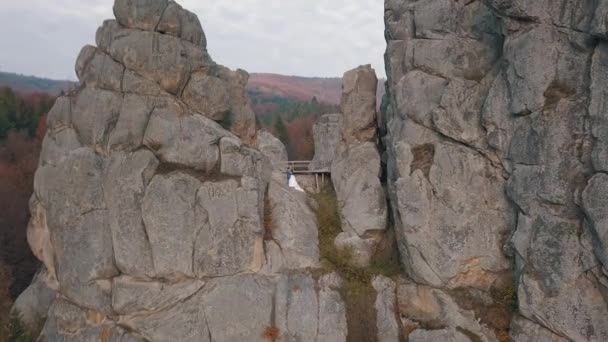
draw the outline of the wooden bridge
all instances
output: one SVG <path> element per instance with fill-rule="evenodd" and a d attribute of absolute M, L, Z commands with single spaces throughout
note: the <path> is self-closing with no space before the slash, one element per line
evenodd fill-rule
<path fill-rule="evenodd" d="M 318 191 L 325 185 L 326 174 L 329 179 L 331 172 L 329 168 L 315 168 L 311 166 L 311 161 L 285 161 L 273 164 L 274 169 L 282 172 L 287 173 L 290 169 L 294 175 L 314 175 L 316 187 Z"/>

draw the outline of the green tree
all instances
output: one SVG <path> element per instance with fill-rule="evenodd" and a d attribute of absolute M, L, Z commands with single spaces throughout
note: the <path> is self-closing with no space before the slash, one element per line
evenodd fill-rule
<path fill-rule="evenodd" d="M 288 150 L 291 145 L 289 140 L 289 136 L 287 128 L 281 116 L 277 116 L 277 117 L 274 124 L 274 129 L 278 139 L 281 140 Z"/>

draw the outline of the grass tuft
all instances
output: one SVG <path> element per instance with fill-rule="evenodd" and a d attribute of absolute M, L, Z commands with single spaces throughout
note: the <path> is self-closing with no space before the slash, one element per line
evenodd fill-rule
<path fill-rule="evenodd" d="M 376 293 L 372 285 L 372 279 L 378 275 L 392 277 L 400 273 L 400 263 L 397 255 L 387 260 L 376 258 L 372 259 L 370 266 L 364 268 L 356 266 L 353 262 L 353 251 L 349 248 L 338 248 L 334 242 L 337 236 L 342 232 L 338 205 L 336 196 L 333 189 L 329 188 L 317 194 L 312 195 L 316 204 L 313 208 L 317 219 L 319 230 L 319 244 L 321 260 L 321 272 L 325 274 L 335 272 L 340 275 L 343 281 L 341 292 L 347 308 L 348 330 L 348 341 L 373 341 L 377 339 L 375 301 Z"/>

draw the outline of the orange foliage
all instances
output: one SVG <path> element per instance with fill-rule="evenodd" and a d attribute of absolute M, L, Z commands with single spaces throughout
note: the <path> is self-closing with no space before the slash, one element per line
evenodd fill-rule
<path fill-rule="evenodd" d="M 287 129 L 291 146 L 288 147 L 290 158 L 294 160 L 311 160 L 314 155 L 314 142 L 312 129 L 317 117 L 310 116 L 298 118 L 287 124 Z"/>

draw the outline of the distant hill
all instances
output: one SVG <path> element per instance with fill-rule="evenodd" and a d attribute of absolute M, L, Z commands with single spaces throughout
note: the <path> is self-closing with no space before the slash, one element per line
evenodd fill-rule
<path fill-rule="evenodd" d="M 32 76 L 28 76 L 14 73 L 0 72 L 0 87 L 9 87 L 16 91 L 28 93 L 33 92 L 42 92 L 54 95 L 58 95 L 63 90 L 69 89 L 75 82 L 64 80 L 54 80 Z"/>
<path fill-rule="evenodd" d="M 271 96 L 284 97 L 296 100 L 305 101 L 311 101 L 314 96 L 320 102 L 332 104 L 339 104 L 341 95 L 341 78 L 314 78 L 263 73 L 251 73 L 249 81 L 248 88 L 250 91 L 263 93 Z"/>

